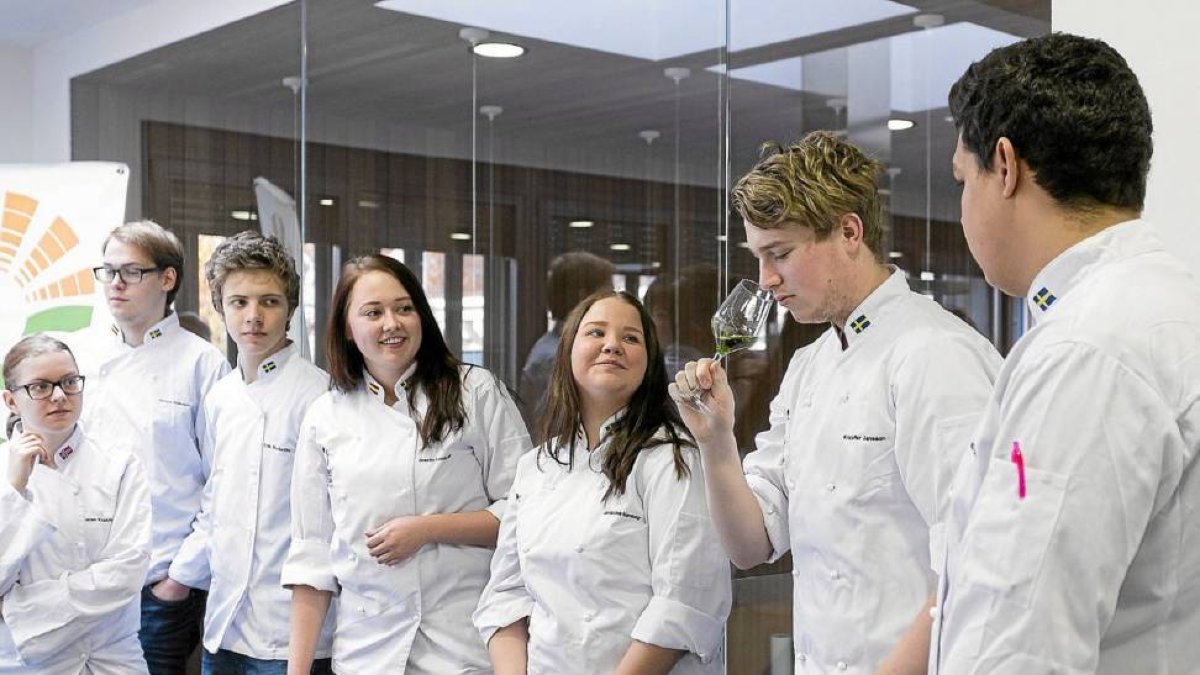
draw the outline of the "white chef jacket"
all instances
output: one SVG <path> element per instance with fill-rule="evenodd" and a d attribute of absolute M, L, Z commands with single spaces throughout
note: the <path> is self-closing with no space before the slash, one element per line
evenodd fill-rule
<path fill-rule="evenodd" d="M 640 451 L 622 494 L 603 499 L 609 484 L 600 467 L 607 440 L 590 453 L 581 437 L 572 449 L 573 469 L 536 450 L 521 457 L 509 507 L 505 514 L 489 583 L 473 618 L 485 645 L 499 629 L 529 617 L 528 668 L 530 675 L 590 675 L 613 672 L 634 640 L 687 652 L 670 672 L 677 675 L 723 673 L 723 635 L 731 603 L 731 569 L 709 518 L 701 463 L 694 447 L 683 450 L 691 474 L 679 479 L 669 443 Z"/>
<path fill-rule="evenodd" d="M 1106 229 L 1066 250 L 1037 273 L 1026 301 L 1036 323 L 1007 357 L 974 444 L 974 456 L 962 465 L 947 526 L 949 548 L 931 652 L 931 671 L 956 675 L 1018 673 L 1178 675 L 1197 672 L 1200 662 L 1200 471 L 1194 462 L 1200 449 L 1200 286 L 1184 265 L 1168 253 L 1148 222 L 1133 221 Z M 1021 470 L 1012 449 L 1019 444 L 1026 494 L 1020 495 Z"/>
<path fill-rule="evenodd" d="M 0 674 L 123 675 L 147 672 L 137 634 L 140 621 L 139 596 L 149 558 L 150 503 L 148 486 L 140 464 L 131 454 L 100 445 L 78 425 L 68 440 L 55 451 L 56 470 L 39 463 L 33 469 L 24 494 L 16 492 L 7 480 L 0 480 L 0 595 L 4 600 L 0 625 Z"/>
<path fill-rule="evenodd" d="M 150 487 L 153 514 L 150 565 L 145 581 L 148 585 L 164 579 L 181 544 L 191 532 L 196 515 L 200 509 L 203 487 L 210 473 L 211 458 L 203 454 L 198 443 L 204 426 L 200 406 L 206 392 L 230 369 L 224 357 L 214 346 L 180 327 L 176 313 L 172 313 L 146 331 L 141 347 L 134 348 L 124 343 L 120 331 L 114 325 L 107 332 L 87 331 L 86 339 L 99 344 L 83 344 L 77 352 L 82 373 L 89 379 L 84 413 L 90 433 L 110 445 L 133 449 L 145 469 Z"/>
<path fill-rule="evenodd" d="M 757 449 L 744 459 L 744 471 L 761 507 L 774 561 L 791 548 L 793 555 L 795 673 L 872 673 L 898 642 L 935 588 L 929 565 L 929 527 L 940 519 L 949 500 L 947 489 L 989 395 L 1001 358 L 979 333 L 926 297 L 910 291 L 902 271 L 896 270 L 850 314 L 841 332 L 831 327 L 814 343 L 795 352 L 770 411 L 770 429 L 757 437 Z"/>
<path fill-rule="evenodd" d="M 407 392 L 407 374 L 396 387 L 397 402 L 391 408 L 384 403 L 384 387 L 366 373 L 364 385 L 349 393 L 330 391 L 315 400 L 304 419 L 299 437 L 292 487 L 292 546 L 281 577 L 284 585 L 304 585 L 338 594 L 332 663 L 336 672 L 354 674 L 491 673 L 488 656 L 472 625 L 471 614 L 486 583 L 493 548 L 444 544 L 427 544 L 408 560 L 393 566 L 381 565 L 367 551 L 365 532 L 397 517 L 488 510 L 501 519 L 519 457 L 531 444 L 515 403 L 495 377 L 482 368 L 463 366 L 462 375 L 466 425 L 437 444 L 422 448 L 417 425 L 408 409 L 408 393 L 415 394 L 418 418 L 423 418 L 429 404 L 422 391 Z"/>
<path fill-rule="evenodd" d="M 291 484 L 297 436 L 310 403 L 328 389 L 329 375 L 301 357 L 297 345 L 291 344 L 258 365 L 255 382 L 245 383 L 240 367 L 217 382 L 204 399 L 205 432 L 201 444 L 215 461 L 205 492 L 204 506 L 193 533 L 183 543 L 170 568 L 171 578 L 193 587 L 209 587 L 204 627 L 204 646 L 210 653 L 225 649 L 260 660 L 282 660 L 288 657 L 291 593 L 281 585 L 280 576 L 291 542 Z M 329 620 L 316 650 L 317 658 L 329 658 L 333 620 Z"/>

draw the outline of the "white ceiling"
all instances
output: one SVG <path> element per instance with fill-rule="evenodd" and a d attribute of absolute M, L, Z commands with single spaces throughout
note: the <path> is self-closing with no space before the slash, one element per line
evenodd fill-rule
<path fill-rule="evenodd" d="M 0 0 L 0 45 L 23 48 L 31 48 L 55 38 L 81 30 L 101 22 L 110 17 L 122 14 L 143 5 L 151 4 L 158 0 Z"/>

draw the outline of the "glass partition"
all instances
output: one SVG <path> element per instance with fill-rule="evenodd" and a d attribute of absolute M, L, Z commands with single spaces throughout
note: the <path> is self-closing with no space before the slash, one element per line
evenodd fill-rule
<path fill-rule="evenodd" d="M 995 46 L 1049 31 L 1049 3 L 1002 0 L 658 0 L 593 3 L 442 0 L 303 0 L 287 4 L 76 78 L 72 81 L 73 158 L 123 161 L 131 166 L 129 218 L 153 218 L 183 238 L 190 263 L 177 303 L 180 310 L 200 311 L 210 304 L 198 270 L 219 238 L 293 214 L 302 228 L 305 325 L 318 364 L 329 300 L 343 260 L 378 251 L 404 262 L 422 278 L 450 347 L 468 362 L 484 365 L 520 394 L 529 423 L 536 419 L 547 345 L 554 345 L 556 323 L 589 289 L 609 285 L 639 294 L 653 314 L 671 367 L 712 352 L 708 319 L 732 282 L 758 276 L 739 219 L 729 213 L 729 186 L 754 164 L 764 141 L 787 143 L 814 129 L 834 129 L 884 161 L 888 171 L 879 189 L 889 209 L 886 259 L 908 273 L 911 285 L 957 313 L 1006 350 L 1022 329 L 1020 306 L 995 294 L 971 259 L 958 223 L 959 195 L 948 168 L 956 137 L 946 106 L 947 88 L 963 69 Z M 727 653 L 731 673 L 789 673 L 790 659 L 774 659 L 790 633 L 790 563 L 786 560 L 737 577 Z M 767 423 L 767 407 L 793 351 L 818 336 L 824 326 L 800 326 L 776 313 L 759 344 L 729 360 L 738 400 L 737 439 L 746 452 Z M 201 311 L 221 345 L 220 325 Z"/>

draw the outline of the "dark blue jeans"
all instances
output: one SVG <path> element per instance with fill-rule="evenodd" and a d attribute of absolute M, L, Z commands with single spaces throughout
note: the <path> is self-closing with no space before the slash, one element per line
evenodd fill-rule
<path fill-rule="evenodd" d="M 230 651 L 222 649 L 215 653 L 210 653 L 206 650 L 202 652 L 202 675 L 286 675 L 287 669 L 287 660 L 265 660 L 257 659 Z M 332 675 L 331 659 L 319 659 L 314 661 L 310 671 L 311 675 Z"/>
<path fill-rule="evenodd" d="M 184 675 L 187 659 L 195 649 L 201 638 L 207 592 L 193 589 L 187 598 L 179 601 L 167 602 L 159 599 L 150 592 L 150 586 L 145 586 L 141 596 L 141 625 L 139 637 L 150 675 Z"/>

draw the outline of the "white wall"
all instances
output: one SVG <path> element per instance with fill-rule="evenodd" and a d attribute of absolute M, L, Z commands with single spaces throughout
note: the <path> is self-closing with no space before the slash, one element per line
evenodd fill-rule
<path fill-rule="evenodd" d="M 70 126 L 70 80 L 74 77 L 284 4 L 291 0 L 222 0 L 218 2 L 198 2 L 194 0 L 159 0 L 105 20 L 88 28 L 39 45 L 33 52 L 31 109 L 34 113 L 32 125 L 32 158 L 39 162 L 63 162 L 71 159 Z"/>
<path fill-rule="evenodd" d="M 33 105 L 32 100 L 32 53 L 27 49 L 4 46 L 0 46 L 0 101 L 4 101 L 0 108 L 0 163 L 28 163 L 33 159 L 32 146 Z"/>
<path fill-rule="evenodd" d="M 1200 67 L 1200 50 L 1196 49 L 1197 33 L 1200 28 L 1200 4 L 1194 0 L 1155 0 L 1149 3 L 1131 3 L 1127 0 L 1053 0 L 1052 23 L 1055 30 L 1103 39 L 1123 54 L 1140 79 L 1151 106 L 1154 124 L 1154 150 L 1145 216 L 1159 225 L 1172 248 L 1194 268 L 1200 270 L 1200 210 L 1194 197 L 1200 190 L 1200 170 L 1196 158 L 1200 156 L 1200 87 L 1195 79 Z"/>

